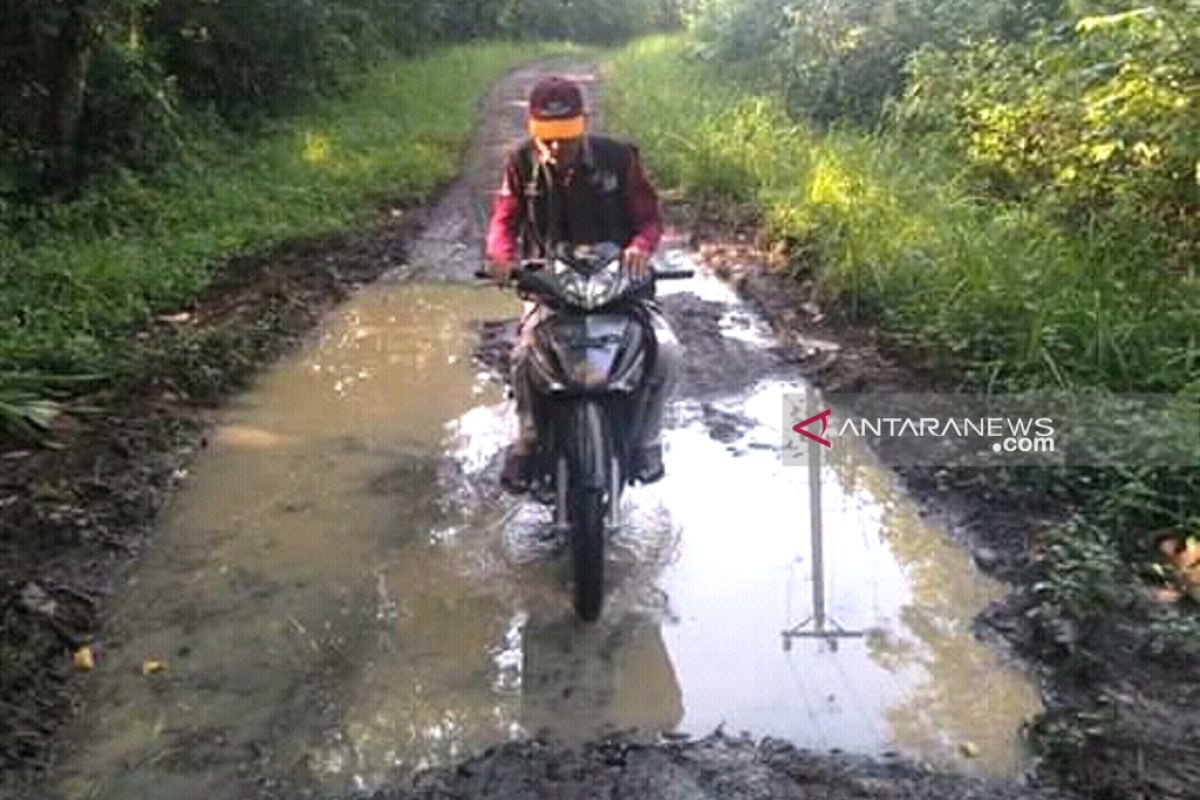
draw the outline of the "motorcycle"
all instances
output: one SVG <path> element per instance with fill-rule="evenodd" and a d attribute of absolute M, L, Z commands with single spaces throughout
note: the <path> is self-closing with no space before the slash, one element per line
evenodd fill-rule
<path fill-rule="evenodd" d="M 539 447 L 534 461 L 534 493 L 554 505 L 554 530 L 569 539 L 573 573 L 573 603 L 578 618 L 594 622 L 601 614 L 604 590 L 605 545 L 608 534 L 620 526 L 620 500 L 623 489 L 634 481 L 633 443 L 640 442 L 645 406 L 638 393 L 654 357 L 654 340 L 643 304 L 653 299 L 655 280 L 693 278 L 694 270 L 653 271 L 648 278 L 634 279 L 621 270 L 621 249 L 612 242 L 593 245 L 555 247 L 550 258 L 523 260 L 510 278 L 522 296 L 534 298 L 549 312 L 536 327 L 528 358 L 533 394 L 532 408 Z"/>

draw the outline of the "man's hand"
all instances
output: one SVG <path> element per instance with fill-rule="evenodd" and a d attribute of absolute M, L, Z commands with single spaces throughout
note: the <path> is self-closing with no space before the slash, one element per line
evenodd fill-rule
<path fill-rule="evenodd" d="M 650 271 L 649 254 L 637 247 L 628 247 L 623 254 L 622 265 L 627 274 L 634 279 L 643 279 L 649 276 Z"/>
<path fill-rule="evenodd" d="M 498 281 L 507 282 L 510 278 L 516 266 L 516 262 L 511 260 L 506 261 L 488 261 L 486 265 L 486 272 Z"/>

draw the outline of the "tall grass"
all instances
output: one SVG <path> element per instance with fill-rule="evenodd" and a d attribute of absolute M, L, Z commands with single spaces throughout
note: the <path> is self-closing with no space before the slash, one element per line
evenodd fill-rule
<path fill-rule="evenodd" d="M 901 352 L 937 369 L 946 380 L 971 391 L 1054 389 L 1200 393 L 1200 285 L 1193 270 L 1185 276 L 1164 269 L 1166 244 L 1139 226 L 1117 220 L 1083 229 L 1071 228 L 1035 201 L 1019 204 L 973 193 L 962 165 L 952 155 L 914 140 L 847 129 L 818 132 L 788 117 L 778 97 L 749 95 L 735 80 L 690 57 L 686 36 L 641 39 L 607 61 L 606 103 L 611 125 L 637 139 L 659 182 L 685 191 L 754 205 L 768 234 L 787 243 L 788 260 L 779 267 L 798 279 L 811 280 L 825 305 L 849 318 L 874 325 Z M 1126 587 L 1113 587 L 1119 559 L 1135 574 L 1157 557 L 1147 546 L 1147 532 L 1169 528 L 1200 534 L 1200 468 L 1130 468 L 1081 472 L 1044 470 L 1006 477 L 1011 485 L 1024 481 L 1074 497 L 1085 512 L 1045 535 L 1037 591 L 1046 619 L 1066 616 L 1089 625 L 1106 615 Z M 1194 637 L 1200 625 L 1179 625 L 1166 610 L 1155 631 Z M 1195 638 L 1167 642 L 1159 649 L 1200 648 Z"/>
<path fill-rule="evenodd" d="M 977 388 L 1102 388 L 1115 391 L 1178 391 L 1200 385 L 1200 279 L 1164 274 L 1165 245 L 1135 227 L 1116 225 L 1085 230 L 1067 228 L 1035 203 L 1010 204 L 971 193 L 950 156 L 902 138 L 844 130 L 817 132 L 789 118 L 780 98 L 749 95 L 710 66 L 690 58 L 686 36 L 644 39 L 617 53 L 608 64 L 607 105 L 611 124 L 637 138 L 659 179 L 688 191 L 754 202 L 770 235 L 789 241 L 793 274 L 815 277 L 821 297 L 848 316 L 873 323 L 895 344 L 921 352 L 927 360 Z"/>
<path fill-rule="evenodd" d="M 420 200 L 454 172 L 474 121 L 477 99 L 488 86 L 515 63 L 561 47 L 493 43 L 456 47 L 425 58 L 392 62 L 364 75 L 352 96 L 323 103 L 248 139 L 212 127 L 192 139 L 190 157 L 168 166 L 151 182 L 128 173 L 117 173 L 74 202 L 41 208 L 36 217 L 0 226 L 0 373 L 64 374 L 105 372 L 113 352 L 133 325 L 194 296 L 209 282 L 216 266 L 232 255 L 293 237 L 328 233 L 360 222 L 383 196 L 401 201 Z"/>

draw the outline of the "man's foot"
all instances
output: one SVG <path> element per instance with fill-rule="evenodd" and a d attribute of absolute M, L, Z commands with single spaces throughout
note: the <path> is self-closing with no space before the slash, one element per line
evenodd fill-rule
<path fill-rule="evenodd" d="M 665 473 L 662 457 L 662 447 L 660 443 L 642 448 L 638 455 L 633 477 L 643 484 L 651 484 L 661 479 Z"/>
<path fill-rule="evenodd" d="M 533 475 L 534 458 L 532 454 L 517 451 L 515 447 L 511 446 L 506 449 L 500 480 L 501 486 L 506 490 L 515 494 L 522 494 L 529 490 Z"/>

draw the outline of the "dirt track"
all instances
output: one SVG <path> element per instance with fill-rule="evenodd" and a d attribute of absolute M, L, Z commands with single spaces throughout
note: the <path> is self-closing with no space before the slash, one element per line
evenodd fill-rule
<path fill-rule="evenodd" d="M 937 774 L 910 764 L 805 753 L 780 741 L 765 741 L 760 745 L 717 735 L 698 742 L 663 742 L 657 745 L 619 738 L 578 749 L 533 743 L 507 745 L 459 766 L 439 769 L 417 776 L 412 787 L 378 792 L 379 800 L 493 796 L 518 798 L 665 797 L 693 800 L 712 798 L 938 798 L 1011 800 L 1058 797 L 1057 793 L 1032 790 L 1014 784 Z M 722 307 L 687 294 L 664 297 L 664 305 L 689 355 L 676 396 L 704 399 L 747 385 L 770 374 L 786 373 L 793 358 L 788 348 L 764 350 L 724 338 L 719 331 Z M 484 161 L 474 163 L 487 176 L 498 175 L 500 158 L 521 120 L 517 100 L 544 67 L 518 72 L 491 96 L 482 140 Z M 434 217 L 445 222 L 430 229 L 440 233 L 479 235 L 464 218 L 463 209 L 486 188 L 470 176 L 450 191 Z M 509 327 L 494 330 L 501 335 L 484 342 L 483 359 L 505 372 Z M 591 109 L 599 106 L 594 72 L 587 64 L 566 67 L 585 86 Z M 474 266 L 472 250 L 458 250 L 468 263 L 455 263 L 448 275 L 461 278 Z M 739 426 L 741 419 L 709 420 L 714 437 L 722 437 L 721 424 Z M 430 247 L 418 244 L 413 255 L 430 252 Z M 497 123 L 508 130 L 497 132 L 491 127 Z"/>
<path fill-rule="evenodd" d="M 66 449 L 4 459 L 0 479 L 13 500 L 0 507 L 5 572 L 0 575 L 0 629 L 6 654 L 0 678 L 0 758 L 12 796 L 44 797 L 48 788 L 39 774 L 56 724 L 85 693 L 64 656 L 68 646 L 103 635 L 102 608 L 113 579 L 141 550 L 159 510 L 195 453 L 204 446 L 209 407 L 292 344 L 330 307 L 358 284 L 388 273 L 394 278 L 468 279 L 478 263 L 478 243 L 487 193 L 499 174 L 499 162 L 522 112 L 516 103 L 543 66 L 515 72 L 488 96 L 467 177 L 447 189 L 435 209 L 382 215 L 386 223 L 362 235 L 289 245 L 238 265 L 190 312 L 218 345 L 208 355 L 211 380 L 198 386 L 189 375 L 196 364 L 167 364 L 127 398 L 99 398 L 113 413 L 101 423 L 86 421 L 61 433 Z M 379 798 L 660 796 L 692 800 L 707 798 L 1050 798 L 1058 795 L 1011 784 L 935 774 L 910 764 L 813 755 L 773 741 L 757 745 L 715 738 L 700 743 L 616 741 L 575 750 L 535 743 L 507 745 L 463 765 L 435 770 L 376 794 Z M 682 319 L 681 332 L 694 354 L 680 390 L 695 399 L 745 381 L 767 369 L 786 369 L 801 357 L 790 348 L 761 354 L 719 341 L 717 311 L 692 298 L 668 300 Z M 318 797 L 310 786 L 281 779 L 260 762 L 239 780 L 229 797 Z M 975 542 L 999 552 L 999 564 L 1015 577 L 1022 567 L 1005 556 L 1017 551 L 1007 542 Z M 883 366 L 868 364 L 839 374 L 851 381 L 871 378 Z M 56 603 L 53 614 L 46 614 L 31 583 Z M 251 353 L 234 369 L 226 356 L 233 348 Z M 120 476 L 89 481 L 63 481 L 63 475 Z M 566 70 L 586 77 L 588 65 L 564 65 Z M 148 339 L 176 335 L 164 325 Z M 1169 788 L 1161 797 L 1187 797 Z"/>

